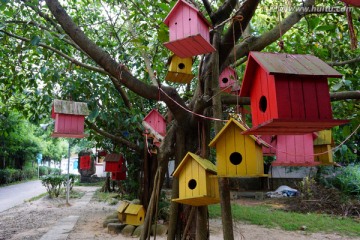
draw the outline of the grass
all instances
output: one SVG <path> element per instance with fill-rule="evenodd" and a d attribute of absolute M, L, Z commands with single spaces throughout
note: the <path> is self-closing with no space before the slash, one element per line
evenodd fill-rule
<path fill-rule="evenodd" d="M 74 184 L 74 186 L 103 186 L 103 185 L 105 181 L 104 180 L 100 180 L 102 181 L 87 183 L 82 183 L 78 181 L 77 180 Z"/>
<path fill-rule="evenodd" d="M 352 236 L 360 236 L 360 222 L 350 218 L 342 217 L 333 217 L 328 215 L 311 213 L 305 214 L 290 212 L 274 209 L 269 206 L 262 205 L 254 206 L 243 206 L 234 204 L 232 207 L 233 220 L 238 221 L 242 221 L 257 225 L 261 225 L 270 228 L 274 228 L 278 227 L 284 230 L 292 231 L 299 230 L 302 226 L 306 226 L 306 232 L 313 232 L 338 233 L 343 235 Z M 209 206 L 209 212 L 210 218 L 217 218 L 221 217 L 221 213 L 220 204 Z"/>
<path fill-rule="evenodd" d="M 49 194 L 46 192 L 44 193 L 43 193 L 37 196 L 31 198 L 27 200 L 24 201 L 26 202 L 30 202 L 35 201 Z"/>
<path fill-rule="evenodd" d="M 100 190 L 96 190 L 96 191 L 94 196 L 97 201 L 101 202 L 105 202 L 111 205 L 114 205 L 118 203 L 121 197 L 118 193 L 112 193 L 100 192 Z"/>

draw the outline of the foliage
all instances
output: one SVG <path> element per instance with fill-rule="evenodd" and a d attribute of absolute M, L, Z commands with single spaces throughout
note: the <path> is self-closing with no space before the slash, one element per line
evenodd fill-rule
<path fill-rule="evenodd" d="M 0 185 L 13 183 L 14 182 L 32 179 L 37 176 L 37 171 L 34 169 L 30 168 L 26 168 L 22 170 L 6 168 L 7 169 L 0 169 Z"/>
<path fill-rule="evenodd" d="M 76 184 L 74 183 L 79 181 L 79 176 L 74 174 L 69 174 L 69 187 L 71 192 L 73 188 L 73 186 Z M 65 189 L 67 186 L 67 175 L 62 175 L 63 179 L 63 184 Z"/>
<path fill-rule="evenodd" d="M 44 176 L 41 178 L 42 184 L 46 188 L 50 198 L 56 198 L 60 195 L 61 191 L 61 186 L 63 185 L 64 179 L 63 175 L 54 175 L 52 174 Z"/>
<path fill-rule="evenodd" d="M 61 174 L 61 170 L 57 168 L 53 168 L 46 166 L 40 166 L 39 169 L 39 175 L 42 176 L 51 174 L 55 175 L 59 175 Z"/>
<path fill-rule="evenodd" d="M 279 228 L 290 231 L 298 231 L 302 226 L 306 226 L 306 232 L 317 232 L 338 233 L 349 236 L 360 236 L 360 226 L 357 221 L 350 218 L 341 218 L 329 216 L 324 214 L 312 213 L 301 214 L 301 213 L 288 212 L 281 210 L 272 208 L 271 206 L 264 205 L 250 206 L 234 204 L 232 205 L 233 219 L 236 221 L 244 221 L 253 224 L 264 226 L 270 228 Z M 209 205 L 209 214 L 210 218 L 217 218 L 221 217 L 221 212 L 220 205 Z"/>
<path fill-rule="evenodd" d="M 329 185 L 338 189 L 344 194 L 350 196 L 357 196 L 360 200 L 360 165 L 358 164 L 356 165 L 352 164 L 345 167 L 343 167 L 334 172 L 333 176 L 326 179 L 326 183 Z"/>

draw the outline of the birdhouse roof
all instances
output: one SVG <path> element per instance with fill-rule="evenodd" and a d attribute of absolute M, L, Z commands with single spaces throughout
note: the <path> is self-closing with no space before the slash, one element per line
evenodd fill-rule
<path fill-rule="evenodd" d="M 122 202 L 119 206 L 117 210 L 119 213 L 123 213 L 125 210 L 129 205 L 129 203 L 127 202 Z"/>
<path fill-rule="evenodd" d="M 221 130 L 210 143 L 209 146 L 211 147 L 215 146 L 216 143 L 227 130 L 229 129 L 230 125 L 235 125 L 235 127 L 237 127 L 241 129 L 241 132 L 248 130 L 248 129 L 243 126 L 242 124 L 235 120 L 236 119 L 231 118 Z M 254 141 L 258 142 L 257 138 L 254 137 L 256 136 L 250 135 L 247 136 L 251 137 Z"/>
<path fill-rule="evenodd" d="M 282 74 L 293 75 L 310 76 L 314 76 L 333 77 L 340 78 L 342 75 L 337 71 L 320 59 L 315 56 L 310 55 L 290 54 L 271 53 L 257 52 L 250 52 L 249 55 L 247 64 L 241 89 L 240 96 L 249 96 L 251 86 L 253 81 L 254 75 L 254 71 L 256 70 L 256 66 L 259 66 L 266 71 L 269 75 Z"/>
<path fill-rule="evenodd" d="M 109 162 L 119 162 L 122 157 L 122 155 L 121 154 L 114 153 L 106 155 L 105 159 L 104 160 L 104 161 Z"/>
<path fill-rule="evenodd" d="M 170 25 L 169 22 L 171 18 L 175 15 L 178 10 L 185 6 L 187 6 L 194 10 L 200 17 L 204 22 L 205 23 L 210 27 L 211 25 L 209 22 L 200 11 L 191 4 L 183 0 L 178 0 L 178 1 L 172 9 L 167 16 L 164 21 L 164 23 L 168 26 Z"/>
<path fill-rule="evenodd" d="M 87 105 L 87 103 L 81 102 L 77 102 L 61 100 L 56 100 L 56 98 L 53 102 L 53 112 L 56 113 L 64 114 L 79 115 L 85 115 L 83 116 L 89 115 L 89 111 Z"/>
<path fill-rule="evenodd" d="M 199 165 L 207 171 L 211 172 L 216 174 L 217 172 L 216 166 L 212 163 L 210 161 L 190 152 L 188 152 L 183 159 L 179 165 L 175 170 L 172 175 L 174 176 L 178 176 L 183 168 L 186 164 L 188 160 L 193 159 L 197 162 L 199 163 Z"/>
<path fill-rule="evenodd" d="M 126 208 L 125 213 L 128 214 L 133 215 L 137 215 L 142 208 L 143 210 L 143 205 L 131 204 Z"/>
<path fill-rule="evenodd" d="M 165 122 L 166 122 L 165 118 L 162 116 L 163 115 L 159 113 L 156 109 L 152 109 L 144 118 L 144 121 L 148 120 L 150 118 L 155 115 L 157 115 Z"/>

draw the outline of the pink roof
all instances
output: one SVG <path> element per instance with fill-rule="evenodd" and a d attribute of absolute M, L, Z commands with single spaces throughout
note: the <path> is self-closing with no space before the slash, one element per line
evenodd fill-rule
<path fill-rule="evenodd" d="M 211 27 L 211 24 L 209 22 L 203 15 L 200 11 L 191 4 L 183 0 L 178 0 L 178 1 L 167 16 L 164 21 L 164 23 L 168 26 L 169 26 L 169 22 L 170 20 L 175 14 L 178 10 L 179 9 L 183 7 L 183 5 L 187 5 L 188 6 L 195 11 L 206 24 L 210 27 Z"/>

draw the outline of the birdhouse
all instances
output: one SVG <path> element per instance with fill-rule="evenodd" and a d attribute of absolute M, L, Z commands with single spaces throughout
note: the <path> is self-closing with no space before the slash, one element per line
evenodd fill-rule
<path fill-rule="evenodd" d="M 343 120 L 336 120 L 332 119 L 329 89 L 327 81 L 327 77 L 342 77 L 339 73 L 317 57 L 309 55 L 301 55 L 279 54 L 255 52 L 250 52 L 240 93 L 240 97 L 250 97 L 252 119 L 253 127 L 244 134 L 275 135 L 285 135 L 304 134 L 330 128 L 334 126 L 343 124 L 348 122 Z"/>
<path fill-rule="evenodd" d="M 91 168 L 91 156 L 89 155 L 83 155 L 85 156 L 80 156 L 80 169 L 83 170 L 87 170 Z"/>
<path fill-rule="evenodd" d="M 195 206 L 201 206 L 220 203 L 219 194 L 218 180 L 216 176 L 216 166 L 208 160 L 204 159 L 197 155 L 192 153 L 188 152 L 181 162 L 172 175 L 179 178 L 179 198 L 175 199 L 172 199 L 172 201 L 184 204 Z"/>
<path fill-rule="evenodd" d="M 126 168 L 123 168 L 122 171 L 118 172 L 111 172 L 111 179 L 116 181 L 125 180 L 126 180 Z M 123 166 L 125 166 L 124 164 Z"/>
<path fill-rule="evenodd" d="M 86 136 L 84 133 L 84 124 L 85 116 L 89 115 L 89 111 L 86 103 L 60 100 L 54 100 L 53 102 L 51 118 L 55 119 L 55 125 L 54 132 L 51 137 L 57 137 L 78 138 L 82 138 Z"/>
<path fill-rule="evenodd" d="M 162 136 L 163 138 L 166 134 L 166 121 L 164 117 L 155 109 L 152 109 L 144 119 L 143 122 L 144 127 L 151 133 L 156 135 L 158 134 Z M 158 139 L 161 139 L 161 137 L 157 136 Z"/>
<path fill-rule="evenodd" d="M 104 160 L 105 164 L 105 172 L 126 172 L 125 160 L 122 154 L 117 154 L 113 153 L 107 155 Z"/>
<path fill-rule="evenodd" d="M 276 137 L 275 135 L 271 136 L 272 135 L 267 135 L 265 136 L 261 136 L 261 139 L 267 144 L 262 145 L 262 151 L 264 156 L 275 156 L 276 154 L 276 143 L 277 145 Z"/>
<path fill-rule="evenodd" d="M 317 137 L 314 141 L 314 147 L 315 161 L 320 162 L 320 165 L 332 165 L 334 164 L 331 145 L 332 143 L 332 137 L 331 130 L 324 130 L 319 132 Z"/>
<path fill-rule="evenodd" d="M 182 58 L 185 58 L 208 53 L 215 51 L 215 48 L 210 44 L 210 40 L 209 31 L 210 24 L 202 14 L 194 6 L 187 2 L 183 0 L 178 0 L 178 1 L 163 22 L 169 27 L 169 42 L 164 43 L 164 46 L 174 53 L 176 55 Z"/>
<path fill-rule="evenodd" d="M 311 132 L 310 134 L 298 135 L 277 135 L 275 143 L 270 145 L 274 146 L 275 144 L 276 150 L 276 160 L 272 162 L 272 166 L 314 166 L 319 165 L 319 162 L 314 161 L 314 153 L 313 142 L 314 136 Z"/>
<path fill-rule="evenodd" d="M 216 153 L 218 176 L 225 177 L 258 177 L 267 176 L 264 172 L 263 157 L 262 150 L 260 145 L 255 137 L 251 135 L 241 135 L 247 129 L 237 121 L 231 118 L 222 129 L 209 144 L 210 147 L 216 147 Z"/>
<path fill-rule="evenodd" d="M 229 67 L 226 67 L 222 72 L 219 77 L 219 83 L 220 89 L 224 92 L 230 93 L 234 91 L 238 90 L 239 87 L 238 82 L 238 78 L 236 72 L 233 68 Z"/>
<path fill-rule="evenodd" d="M 145 217 L 145 208 L 141 205 L 134 204 L 130 204 L 126 202 L 123 202 L 117 209 L 119 221 L 125 224 L 137 226 L 139 226 L 143 224 Z"/>
<path fill-rule="evenodd" d="M 359 0 L 340 0 L 345 3 L 356 7 L 360 7 L 360 3 Z"/>
<path fill-rule="evenodd" d="M 165 78 L 165 80 L 173 82 L 188 84 L 192 80 L 194 76 L 191 71 L 193 60 L 191 57 L 187 58 L 181 58 L 175 55 L 174 54 L 171 58 L 171 62 L 170 63 L 168 72 Z"/>

